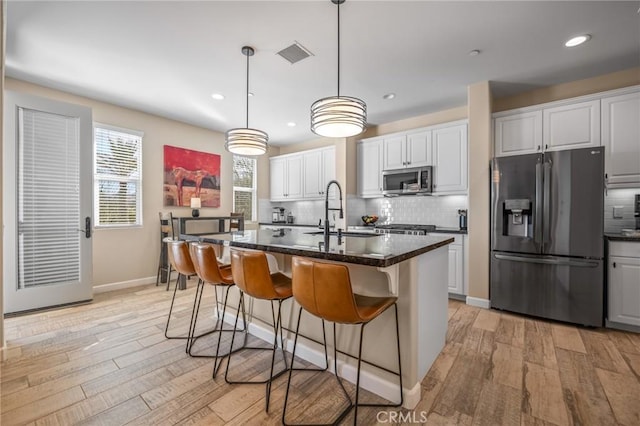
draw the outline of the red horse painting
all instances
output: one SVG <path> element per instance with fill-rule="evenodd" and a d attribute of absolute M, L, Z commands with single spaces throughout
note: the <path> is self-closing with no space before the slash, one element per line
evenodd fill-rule
<path fill-rule="evenodd" d="M 164 206 L 189 206 L 191 198 L 197 197 L 201 199 L 202 207 L 219 207 L 220 203 L 220 156 L 171 146 L 164 146 Z"/>

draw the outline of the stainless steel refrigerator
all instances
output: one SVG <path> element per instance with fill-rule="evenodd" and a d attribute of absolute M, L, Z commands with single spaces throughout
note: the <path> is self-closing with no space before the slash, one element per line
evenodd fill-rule
<path fill-rule="evenodd" d="M 491 273 L 490 298 L 492 307 L 505 310 L 589 326 L 603 326 L 604 285 L 603 261 L 604 251 L 603 229 L 604 167 L 604 148 L 599 147 L 497 158 L 492 161 L 491 182 Z"/>

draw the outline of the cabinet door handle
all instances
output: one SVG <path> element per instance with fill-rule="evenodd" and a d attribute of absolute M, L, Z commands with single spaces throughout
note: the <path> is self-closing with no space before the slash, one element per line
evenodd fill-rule
<path fill-rule="evenodd" d="M 616 268 L 616 262 L 613 262 L 613 268 Z"/>
<path fill-rule="evenodd" d="M 539 144 L 537 147 L 538 152 L 539 151 L 541 150 L 541 146 Z"/>
<path fill-rule="evenodd" d="M 408 160 L 407 165 L 410 165 L 412 163 L 409 161 Z"/>
<path fill-rule="evenodd" d="M 548 149 L 548 144 L 545 144 L 545 149 Z"/>

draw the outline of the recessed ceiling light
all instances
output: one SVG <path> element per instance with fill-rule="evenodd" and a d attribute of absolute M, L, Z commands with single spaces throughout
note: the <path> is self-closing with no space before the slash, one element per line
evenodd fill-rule
<path fill-rule="evenodd" d="M 586 35 L 582 35 L 574 37 L 565 42 L 565 47 L 574 47 L 582 44 L 589 40 L 590 40 L 591 36 L 588 34 L 584 34 Z"/>
<path fill-rule="evenodd" d="M 394 99 L 396 95 L 395 93 L 388 93 L 383 96 L 383 99 L 388 100 Z"/>
<path fill-rule="evenodd" d="M 248 95 L 248 97 L 252 97 L 255 95 L 251 92 L 249 92 Z"/>
<path fill-rule="evenodd" d="M 225 99 L 224 95 L 216 93 L 214 93 L 210 96 L 214 99 L 217 100 L 223 100 Z"/>
<path fill-rule="evenodd" d="M 471 51 L 467 54 L 470 56 L 476 56 L 480 54 L 481 52 L 482 51 L 476 49 Z"/>
<path fill-rule="evenodd" d="M 287 125 L 289 127 L 295 127 L 296 125 L 296 123 L 294 122 L 288 122 Z"/>

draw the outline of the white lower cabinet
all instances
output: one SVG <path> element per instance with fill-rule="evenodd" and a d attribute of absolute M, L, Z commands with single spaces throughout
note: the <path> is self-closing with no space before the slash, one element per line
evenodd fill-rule
<path fill-rule="evenodd" d="M 621 242 L 609 241 L 608 271 L 608 321 L 621 324 L 625 324 L 640 327 L 640 242 Z"/>
<path fill-rule="evenodd" d="M 439 237 L 449 237 L 454 238 L 454 243 L 448 245 L 448 255 L 449 259 L 448 268 L 448 293 L 456 295 L 466 295 L 465 275 L 464 236 L 460 234 L 431 233 L 430 236 Z"/>

